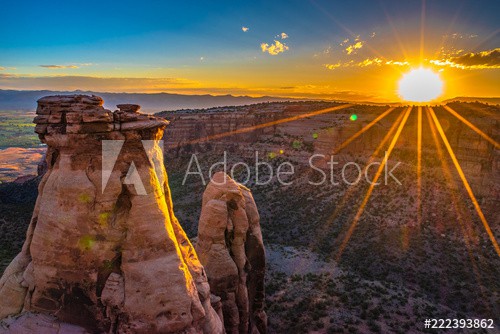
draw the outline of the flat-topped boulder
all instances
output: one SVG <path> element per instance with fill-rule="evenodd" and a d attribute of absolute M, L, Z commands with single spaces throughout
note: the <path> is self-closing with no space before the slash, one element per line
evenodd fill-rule
<path fill-rule="evenodd" d="M 116 106 L 121 112 L 125 112 L 132 113 L 138 112 L 141 107 L 139 106 L 141 105 L 133 104 L 120 104 Z"/>
<path fill-rule="evenodd" d="M 51 105 L 58 104 L 69 104 L 82 103 L 87 104 L 98 105 L 102 106 L 104 102 L 102 98 L 98 96 L 92 95 L 91 96 L 87 95 L 56 95 L 52 96 L 48 96 L 40 98 L 37 102 L 39 106 Z"/>

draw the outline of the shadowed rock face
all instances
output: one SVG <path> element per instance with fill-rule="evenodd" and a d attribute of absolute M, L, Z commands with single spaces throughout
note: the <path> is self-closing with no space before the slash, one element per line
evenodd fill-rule
<path fill-rule="evenodd" d="M 234 181 L 224 173 L 220 172 L 215 174 L 204 193 L 196 247 L 201 262 L 206 269 L 211 291 L 222 299 L 222 306 L 226 331 L 231 334 L 244 333 L 258 333 L 262 334 L 267 332 L 267 317 L 264 311 L 264 295 L 265 255 L 257 208 L 250 190 Z"/>
<path fill-rule="evenodd" d="M 192 246 L 174 215 L 166 171 L 164 167 L 162 150 L 157 140 L 161 139 L 168 121 L 139 113 L 137 105 L 119 105 L 121 109 L 114 112 L 104 109 L 102 99 L 95 96 L 47 96 L 38 101 L 37 116 L 34 121 L 41 141 L 48 145 L 46 159 L 48 168 L 39 186 L 39 193 L 25 243 L 21 252 L 8 267 L 0 280 L 0 319 L 26 312 L 10 325 L 11 332 L 33 329 L 33 323 L 53 323 L 55 328 L 69 328 L 64 323 L 76 325 L 90 332 L 133 333 L 224 333 L 222 322 L 211 305 L 210 290 L 205 273 Z M 41 313 L 47 315 L 41 320 L 33 313 Z M 110 162 L 102 157 L 115 157 Z"/>

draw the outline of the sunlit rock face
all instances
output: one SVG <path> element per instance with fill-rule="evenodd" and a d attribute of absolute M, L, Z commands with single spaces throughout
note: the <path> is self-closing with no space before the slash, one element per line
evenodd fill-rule
<path fill-rule="evenodd" d="M 258 211 L 252 195 L 249 189 L 235 182 L 226 174 L 220 172 L 215 174 L 204 193 L 196 247 L 199 258 L 206 270 L 212 293 L 222 298 L 222 306 L 226 331 L 231 334 L 244 333 L 262 334 L 267 332 L 267 317 L 264 311 L 264 299 L 265 252 L 263 244 Z"/>
<path fill-rule="evenodd" d="M 48 147 L 46 156 L 47 170 L 39 186 L 39 193 L 25 243 L 21 252 L 8 267 L 0 281 L 0 319 L 22 313 L 33 316 L 21 316 L 9 324 L 10 332 L 16 332 L 15 328 L 32 328 L 33 323 L 53 323 L 54 327 L 72 323 L 87 332 L 138 333 L 224 333 L 221 320 L 211 305 L 210 290 L 204 270 L 194 250 L 174 214 L 161 146 L 157 140 L 161 139 L 168 122 L 149 115 L 141 114 L 137 105 L 119 105 L 120 110 L 112 112 L 103 108 L 103 100 L 95 96 L 47 96 L 38 101 L 35 131 Z M 38 312 L 46 315 L 43 321 L 32 321 Z"/>

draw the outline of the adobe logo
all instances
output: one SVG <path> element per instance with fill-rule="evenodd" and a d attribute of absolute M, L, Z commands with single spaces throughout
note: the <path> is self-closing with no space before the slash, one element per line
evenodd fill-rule
<path fill-rule="evenodd" d="M 121 151 L 125 143 L 125 140 L 102 140 L 102 175 L 101 177 L 102 185 L 101 189 L 103 194 L 110 178 Z M 162 184 L 164 180 L 163 165 L 163 140 L 141 140 L 142 146 L 147 157 L 153 168 L 159 182 Z M 132 160 L 126 175 L 122 180 L 122 184 L 130 185 L 134 185 L 137 195 L 147 195 L 147 192 L 137 169 L 135 162 Z"/>

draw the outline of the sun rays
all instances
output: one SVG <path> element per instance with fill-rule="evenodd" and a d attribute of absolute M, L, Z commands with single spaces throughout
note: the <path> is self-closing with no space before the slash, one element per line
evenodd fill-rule
<path fill-rule="evenodd" d="M 389 114 L 396 108 L 392 107 L 391 107 L 368 124 L 336 148 L 334 150 L 331 155 L 335 155 L 357 138 Z"/>
<path fill-rule="evenodd" d="M 493 145 L 496 149 L 500 149 L 500 144 L 493 139 L 464 118 L 464 117 L 460 115 L 454 110 L 445 104 L 443 107 L 446 110 L 461 121 L 470 128 L 477 133 L 482 137 Z"/>
<path fill-rule="evenodd" d="M 420 227 L 422 218 L 421 205 L 422 200 L 421 197 L 422 179 L 421 175 L 422 169 L 422 163 L 421 165 L 422 159 L 422 108 L 423 107 L 419 106 L 417 112 L 418 112 L 417 117 L 417 223 Z"/>
<path fill-rule="evenodd" d="M 424 138 L 427 134 L 423 133 L 423 112 L 425 112 L 434 139 L 441 139 L 454 166 L 481 222 L 496 252 L 500 257 L 500 249 L 488 222 L 461 167 L 456 155 L 434 110 L 429 107 L 418 106 L 413 108 L 409 107 L 400 114 L 387 132 L 375 151 L 368 159 L 368 165 L 374 161 L 386 142 L 390 141 L 386 156 L 381 163 L 359 206 L 343 237 L 339 237 L 340 243 L 336 252 L 336 260 L 340 259 L 350 240 L 358 224 L 362 223 L 363 213 L 375 189 L 375 184 L 381 176 L 382 171 L 397 143 L 410 115 L 416 112 L 416 190 L 416 202 L 414 206 L 416 225 L 421 227 L 422 221 L 423 201 L 422 197 L 423 145 Z M 406 100 L 421 102 L 432 100 L 441 94 L 443 84 L 438 74 L 431 70 L 421 67 L 403 75 L 399 89 L 400 95 Z M 261 129 L 346 109 L 352 107 L 354 104 L 342 104 L 334 107 L 318 110 L 234 130 L 194 139 L 180 144 L 182 146 L 218 140 L 232 136 L 246 133 Z M 376 117 L 347 139 L 339 143 L 332 143 L 331 155 L 336 155 L 355 141 L 381 121 L 394 112 L 398 108 L 390 107 Z M 489 135 L 485 133 L 449 106 L 444 104 L 442 108 L 484 139 L 496 149 L 500 149 L 500 144 Z M 333 222 L 359 187 L 357 184 L 348 188 L 328 220 L 323 224 L 322 229 L 328 228 Z M 420 51 L 418 56 L 422 65 L 426 55 L 424 48 L 426 4 L 423 0 L 421 10 Z M 335 19 L 327 12 L 313 1 L 318 6 L 352 37 L 357 37 L 354 33 Z M 374 54 L 384 60 L 384 55 L 367 43 L 366 47 Z M 406 57 L 407 51 L 400 42 L 401 51 Z M 438 150 L 440 160 L 445 159 L 444 153 Z M 397 30 L 392 30 L 398 41 L 400 40 Z M 445 163 L 442 167 L 446 174 L 451 172 L 445 170 Z M 447 182 L 450 182 L 450 178 L 446 176 Z M 468 229 L 464 224 L 463 228 Z M 454 198 L 454 203 L 458 200 Z"/>
<path fill-rule="evenodd" d="M 311 117 L 328 113 L 341 110 L 353 106 L 352 104 L 343 104 L 338 106 L 319 110 L 285 118 L 280 119 L 273 121 L 260 124 L 253 126 L 242 128 L 201 138 L 194 139 L 182 145 L 196 144 L 209 141 L 216 140 L 239 134 L 247 133 L 253 131 L 260 129 L 277 125 Z"/>
<path fill-rule="evenodd" d="M 375 187 L 379 180 L 390 157 L 394 150 L 411 114 L 416 114 L 416 166 L 414 170 L 416 174 L 416 191 L 415 216 L 416 226 L 420 227 L 422 223 L 422 213 L 425 203 L 422 198 L 423 184 L 422 178 L 423 164 L 423 141 L 428 134 L 423 132 L 423 115 L 425 111 L 430 128 L 432 137 L 436 145 L 436 149 L 447 183 L 451 185 L 455 183 L 445 159 L 445 151 L 447 152 L 470 199 L 486 233 L 496 253 L 500 257 L 500 249 L 497 241 L 461 166 L 441 124 L 433 108 L 420 106 L 416 107 L 407 107 L 397 116 L 371 156 L 367 159 L 367 164 L 362 173 L 366 173 L 368 166 L 374 162 L 388 141 L 390 143 L 386 150 L 386 155 L 382 160 L 368 188 L 363 196 L 354 216 L 344 231 L 338 237 L 339 242 L 332 252 L 336 260 L 340 261 L 345 250 L 358 225 L 364 222 L 362 218 L 366 207 L 372 197 Z M 354 106 L 351 104 L 343 104 L 338 106 L 305 113 L 235 130 L 195 139 L 183 144 L 193 144 L 222 139 L 231 136 L 249 132 L 264 128 L 295 121 L 342 110 Z M 333 156 L 339 153 L 398 108 L 390 107 L 372 120 L 351 136 L 339 144 L 335 145 L 331 152 Z M 321 231 L 326 231 L 339 215 L 345 209 L 348 202 L 360 187 L 358 183 L 347 188 L 331 215 L 322 225 L 318 231 L 318 237 L 322 238 Z M 474 238 L 471 224 L 463 222 L 463 214 L 459 204 L 460 200 L 457 193 L 451 192 L 453 206 L 459 217 L 459 226 L 469 252 Z M 496 150 L 500 144 L 450 107 L 446 105 L 441 107 L 492 145 Z M 410 232 L 407 228 L 405 239 L 406 246 L 409 245 Z M 446 150 L 442 150 L 439 137 Z"/>
<path fill-rule="evenodd" d="M 431 107 L 426 107 L 431 128 L 436 141 L 436 131 L 438 132 L 456 169 L 465 189 L 469 196 L 481 222 L 498 256 L 500 256 L 500 249 L 489 224 L 486 219 L 461 167 L 441 125 L 434 111 Z M 398 130 L 394 136 L 388 149 L 386 157 L 380 166 L 357 211 L 337 251 L 336 260 L 339 261 L 363 214 L 365 208 L 373 192 L 375 185 L 381 174 L 383 167 L 395 146 L 412 108 L 408 108 L 399 126 Z M 417 107 L 417 199 L 416 214 L 418 226 L 421 222 L 422 198 L 421 199 L 422 183 L 422 107 Z M 498 148 L 498 143 L 493 139 L 480 130 L 448 106 L 444 106 L 446 110 L 452 114 L 478 134 Z M 445 158 L 439 146 L 437 146 L 439 158 L 443 163 L 442 167 L 448 177 L 446 181 L 451 182 L 451 175 L 444 161 Z M 465 227 L 464 223 L 460 222 L 463 232 L 465 241 L 468 247 L 470 247 L 469 238 L 470 232 L 470 228 Z M 349 190 L 345 196 L 350 197 Z M 454 204 L 458 200 L 454 198 Z"/>
<path fill-rule="evenodd" d="M 339 248 L 338 252 L 336 256 L 336 260 L 339 261 L 341 256 L 355 229 L 361 217 L 368 202 L 376 184 L 377 184 L 380 177 L 384 169 L 401 133 L 410 114 L 412 108 L 410 106 L 406 111 L 402 120 L 392 140 L 385 156 L 377 171 L 361 204 Z"/>
<path fill-rule="evenodd" d="M 429 107 L 430 114 L 446 148 L 447 148 L 448 152 L 468 194 L 481 221 L 489 237 L 498 256 L 500 257 L 500 248 L 492 231 L 485 217 L 473 192 L 458 161 L 454 152 L 438 119 L 433 109 Z"/>

